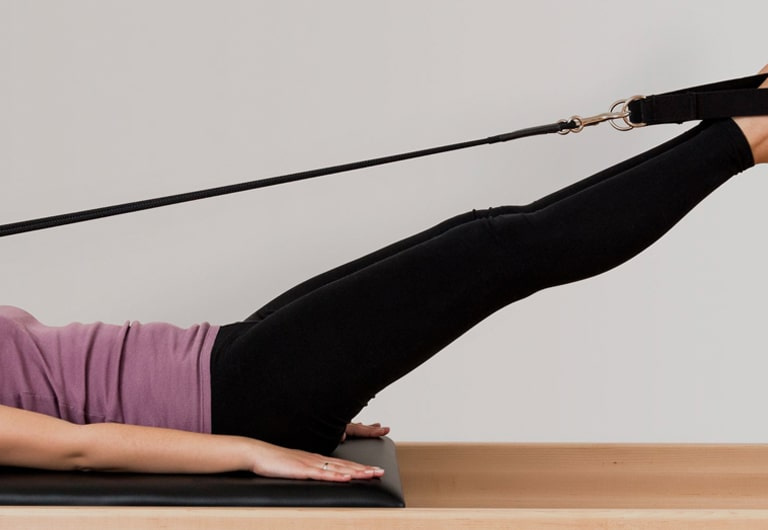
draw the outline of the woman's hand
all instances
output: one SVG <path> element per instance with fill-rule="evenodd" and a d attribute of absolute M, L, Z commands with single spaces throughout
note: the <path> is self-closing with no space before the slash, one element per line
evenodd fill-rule
<path fill-rule="evenodd" d="M 347 481 L 353 479 L 368 479 L 381 476 L 385 473 L 383 469 L 373 466 L 368 466 L 349 461 L 282 447 L 260 442 L 256 442 L 262 446 L 252 471 L 257 474 L 265 476 L 274 477 L 336 481 Z M 372 438 L 386 435 L 390 432 L 390 428 L 377 423 L 367 425 L 360 423 L 351 423 L 346 426 L 345 432 L 342 436 L 342 442 L 348 437 Z"/>
<path fill-rule="evenodd" d="M 384 475 L 384 470 L 374 466 L 369 466 L 349 461 L 293 449 L 289 449 L 259 441 L 254 441 L 258 447 L 254 452 L 254 463 L 252 471 L 257 474 L 264 476 L 297 479 L 306 479 L 343 482 L 353 479 L 370 479 Z"/>
<path fill-rule="evenodd" d="M 390 432 L 390 428 L 381 426 L 380 422 L 367 425 L 360 423 L 351 423 L 346 426 L 345 432 L 342 436 L 341 442 L 345 441 L 347 437 L 352 437 L 371 438 L 384 436 Z"/>

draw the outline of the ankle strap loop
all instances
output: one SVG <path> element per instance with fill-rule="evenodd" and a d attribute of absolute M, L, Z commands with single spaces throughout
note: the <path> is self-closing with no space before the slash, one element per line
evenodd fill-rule
<path fill-rule="evenodd" d="M 631 102 L 628 106 L 630 113 L 629 119 L 632 123 L 650 125 L 668 123 L 681 123 L 687 121 L 725 118 L 740 116 L 768 115 L 768 90 L 757 89 L 761 83 L 768 78 L 768 74 L 760 74 L 752 76 L 693 87 L 657 95 L 648 96 Z"/>

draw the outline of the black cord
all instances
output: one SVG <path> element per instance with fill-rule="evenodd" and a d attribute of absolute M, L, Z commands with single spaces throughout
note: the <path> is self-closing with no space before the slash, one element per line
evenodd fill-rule
<path fill-rule="evenodd" d="M 485 144 L 492 144 L 530 136 L 561 132 L 576 127 L 576 123 L 562 121 L 552 124 L 533 127 L 480 139 L 350 163 L 305 171 L 236 184 L 145 200 L 23 221 L 0 225 L 0 237 L 118 215 L 192 201 L 287 183 L 375 166 L 467 148 Z"/>

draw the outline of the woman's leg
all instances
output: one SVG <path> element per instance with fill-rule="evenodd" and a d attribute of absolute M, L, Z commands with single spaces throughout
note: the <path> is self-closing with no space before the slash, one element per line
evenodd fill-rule
<path fill-rule="evenodd" d="M 714 189 L 753 163 L 749 145 L 734 122 L 730 120 L 703 124 L 667 148 L 589 180 L 526 208 L 509 207 L 478 212 L 462 222 L 314 287 L 259 322 L 239 324 L 217 350 L 212 363 L 213 426 L 215 432 L 243 434 L 287 446 L 323 451 L 333 450 L 347 424 L 375 393 L 411 370 L 498 309 L 542 289 L 596 275 L 623 263 L 659 238 Z"/>
<path fill-rule="evenodd" d="M 362 269 L 435 237 L 466 222 L 470 222 L 485 214 L 472 211 L 450 218 L 429 229 L 387 246 L 367 255 L 342 265 L 299 284 L 280 295 L 263 306 L 244 321 L 255 322 L 262 320 L 274 312 L 325 285 L 341 279 Z M 524 206 L 507 206 L 495 209 L 495 214 L 506 213 L 531 213 L 572 195 L 659 156 L 696 135 L 701 129 L 697 127 L 656 147 L 620 163 Z"/>

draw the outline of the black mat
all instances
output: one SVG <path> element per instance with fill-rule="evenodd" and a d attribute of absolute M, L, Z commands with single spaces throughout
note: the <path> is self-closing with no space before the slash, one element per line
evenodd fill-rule
<path fill-rule="evenodd" d="M 139 506 L 197 506 L 348 507 L 403 507 L 404 503 L 397 463 L 394 443 L 388 438 L 376 439 L 352 439 L 339 446 L 334 456 L 381 467 L 387 471 L 382 478 L 341 483 L 266 478 L 247 473 L 233 473 L 210 475 L 162 475 L 90 472 L 57 472 L 5 467 L 0 467 L 0 505 Z"/>

